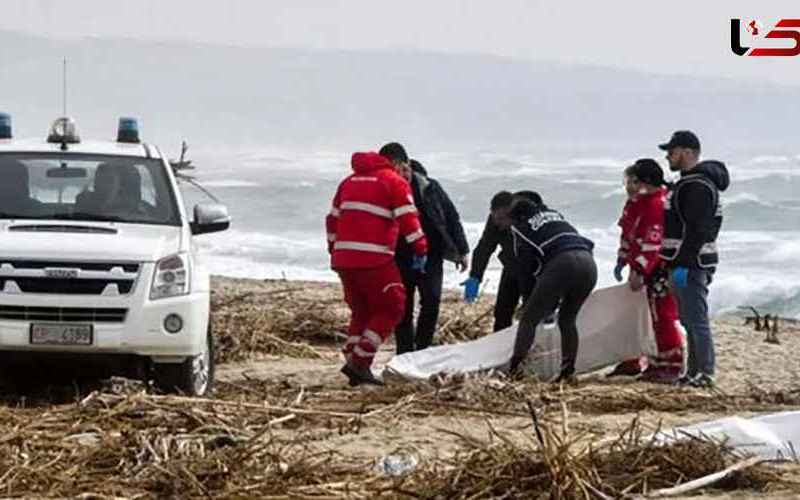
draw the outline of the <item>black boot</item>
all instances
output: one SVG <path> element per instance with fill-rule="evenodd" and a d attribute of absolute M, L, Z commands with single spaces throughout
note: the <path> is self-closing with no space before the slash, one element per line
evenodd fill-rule
<path fill-rule="evenodd" d="M 348 382 L 349 386 L 354 387 L 361 383 L 355 373 L 350 369 L 348 364 L 345 364 L 339 371 L 348 377 Z"/>
<path fill-rule="evenodd" d="M 577 378 L 574 373 L 575 369 L 572 367 L 563 367 L 558 377 L 553 380 L 553 384 L 563 384 L 573 386 L 577 386 L 578 382 Z"/>
<path fill-rule="evenodd" d="M 366 384 L 382 386 L 385 385 L 383 381 L 375 377 L 370 368 L 366 367 L 360 367 L 351 363 L 347 363 L 340 371 L 350 378 L 349 385 L 356 386 L 362 384 Z"/>
<path fill-rule="evenodd" d="M 519 378 L 523 375 L 521 367 L 526 357 L 521 357 L 513 356 L 510 361 L 509 366 L 508 375 L 512 378 Z"/>

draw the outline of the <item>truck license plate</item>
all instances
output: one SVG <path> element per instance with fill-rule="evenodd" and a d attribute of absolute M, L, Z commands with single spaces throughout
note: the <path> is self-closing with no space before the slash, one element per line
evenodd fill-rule
<path fill-rule="evenodd" d="M 45 324 L 41 324 L 33 323 L 30 329 L 30 343 L 38 345 L 92 345 L 93 339 L 93 328 L 91 324 L 59 324 L 55 323 Z"/>

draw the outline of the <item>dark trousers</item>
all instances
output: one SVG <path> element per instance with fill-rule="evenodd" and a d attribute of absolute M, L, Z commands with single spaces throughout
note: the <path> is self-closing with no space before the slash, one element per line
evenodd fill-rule
<path fill-rule="evenodd" d="M 496 332 L 511 326 L 513 321 L 513 316 L 522 298 L 523 305 L 532 291 L 534 281 L 532 279 L 525 282 L 511 270 L 508 268 L 504 267 L 502 272 L 498 289 L 494 311 L 494 322 L 493 331 Z"/>
<path fill-rule="evenodd" d="M 715 372 L 715 353 L 713 335 L 710 325 L 708 303 L 709 286 L 712 280 L 712 274 L 705 270 L 697 269 L 689 269 L 687 284 L 686 288 L 673 287 L 678 303 L 680 320 L 687 332 L 688 350 L 687 375 L 693 377 L 699 373 L 713 376 Z"/>
<path fill-rule="evenodd" d="M 402 320 L 395 330 L 397 354 L 425 349 L 431 345 L 438 320 L 442 293 L 443 271 L 443 262 L 441 258 L 433 258 L 427 261 L 425 274 L 406 268 L 401 268 L 401 273 L 406 293 L 405 312 Z M 420 300 L 420 311 L 415 329 L 414 324 L 415 296 L 419 290 Z"/>
<path fill-rule="evenodd" d="M 571 250 L 559 254 L 546 264 L 542 272 L 538 277 L 536 285 L 524 308 L 523 315 L 518 328 L 514 349 L 514 357 L 524 358 L 534 343 L 536 328 L 541 321 L 550 315 L 559 302 L 558 323 L 561 335 L 562 353 L 561 373 L 574 374 L 579 342 L 576 321 L 578 313 L 597 283 L 597 268 L 591 252 L 583 250 Z"/>

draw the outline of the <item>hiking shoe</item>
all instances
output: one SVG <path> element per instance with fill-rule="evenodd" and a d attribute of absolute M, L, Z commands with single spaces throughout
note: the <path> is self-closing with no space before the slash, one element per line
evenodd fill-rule
<path fill-rule="evenodd" d="M 385 385 L 384 382 L 377 378 L 368 367 L 361 367 L 347 363 L 340 371 L 349 378 L 349 385 L 353 387 L 362 384 L 366 384 L 382 386 Z"/>
<path fill-rule="evenodd" d="M 700 373 L 688 384 L 692 387 L 698 388 L 713 389 L 715 385 L 713 376 L 705 373 Z"/>
<path fill-rule="evenodd" d="M 682 376 L 673 382 L 673 385 L 677 387 L 687 387 L 691 385 L 694 380 L 698 375 L 691 375 L 687 374 Z"/>
<path fill-rule="evenodd" d="M 606 375 L 607 378 L 610 378 L 620 376 L 637 376 L 642 373 L 641 369 L 637 364 L 629 362 L 624 362 L 617 364 L 613 371 Z"/>

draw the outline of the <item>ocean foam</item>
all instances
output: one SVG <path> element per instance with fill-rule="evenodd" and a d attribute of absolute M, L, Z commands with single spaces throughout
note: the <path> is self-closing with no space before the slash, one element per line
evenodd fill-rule
<path fill-rule="evenodd" d="M 794 161 L 793 159 L 787 156 L 779 155 L 760 155 L 762 156 L 757 156 L 749 160 L 748 163 L 756 165 L 785 164 Z"/>
<path fill-rule="evenodd" d="M 612 198 L 618 196 L 625 196 L 626 192 L 624 187 L 620 187 L 603 193 L 601 196 L 602 199 L 607 199 Z"/>
<path fill-rule="evenodd" d="M 229 179 L 225 180 L 221 179 L 219 180 L 206 180 L 201 182 L 201 186 L 209 188 L 236 188 L 255 187 L 259 187 L 259 184 L 251 181 L 233 179 Z"/>
<path fill-rule="evenodd" d="M 774 207 L 775 205 L 771 203 L 763 201 L 760 197 L 754 194 L 745 192 L 730 196 L 722 195 L 721 198 L 724 207 L 732 206 L 736 204 L 747 203 L 755 203 L 759 205 L 770 207 Z"/>
<path fill-rule="evenodd" d="M 633 163 L 636 160 L 630 159 L 623 159 L 604 157 L 600 157 L 596 158 L 588 157 L 585 158 L 579 157 L 567 161 L 566 165 L 570 167 L 588 167 L 617 169 L 621 172 L 625 167 Z"/>
<path fill-rule="evenodd" d="M 800 256 L 800 238 L 793 239 L 789 238 L 772 244 L 759 258 L 760 261 L 771 263 L 779 263 L 789 265 L 795 265 L 798 261 L 798 256 Z"/>
<path fill-rule="evenodd" d="M 561 183 L 566 184 L 581 184 L 585 185 L 608 186 L 617 186 L 621 183 L 618 181 L 603 180 L 585 179 L 569 179 L 565 180 L 562 180 Z"/>
<path fill-rule="evenodd" d="M 574 204 L 591 207 L 596 202 L 603 212 L 584 217 L 595 227 L 580 230 L 597 244 L 594 252 L 599 270 L 599 287 L 614 284 L 612 273 L 620 231 L 615 224 L 620 211 L 612 210 L 613 198 L 625 196 L 620 181 L 622 170 L 632 159 L 606 157 L 542 158 L 532 154 L 484 153 L 423 153 L 418 156 L 436 178 L 480 183 L 483 178 L 506 179 L 512 188 L 520 177 L 545 179 L 551 185 L 585 185 L 569 191 L 580 193 Z M 287 220 L 279 233 L 265 234 L 257 225 L 241 226 L 234 222 L 234 230 L 205 236 L 196 240 L 215 273 L 247 277 L 335 280 L 337 276 L 330 270 L 321 212 L 328 209 L 330 196 L 318 200 L 303 198 L 303 211 L 313 216 Z M 800 249 L 800 232 L 728 231 L 724 226 L 719 241 L 722 262 L 711 289 L 710 302 L 713 311 L 720 312 L 746 304 L 758 304 L 789 296 L 800 281 L 800 272 L 794 271 Z M 197 163 L 216 165 L 213 178 L 203 184 L 212 188 L 279 188 L 269 204 L 247 206 L 242 208 L 262 214 L 267 206 L 298 203 L 298 190 L 283 189 L 283 185 L 305 188 L 340 179 L 349 172 L 350 152 L 290 152 L 265 148 L 233 154 L 226 159 L 207 153 L 211 161 Z M 770 207 L 774 213 L 791 221 L 799 206 L 786 207 L 787 201 L 772 202 L 769 186 L 780 185 L 791 194 L 791 182 L 800 175 L 799 158 L 765 154 L 729 166 L 736 193 L 722 197 L 728 207 L 741 205 L 734 213 L 739 221 L 750 216 L 746 204 Z M 484 227 L 486 198 L 463 200 L 471 210 L 459 206 L 463 213 L 484 214 L 464 223 L 468 240 L 474 248 Z M 487 271 L 484 290 L 495 292 L 502 267 L 494 256 Z M 446 264 L 445 286 L 456 289 L 465 277 Z M 283 231 L 283 227 L 301 228 L 308 225 L 308 231 Z M 742 183 L 772 176 L 769 180 L 747 185 Z M 319 227 L 310 227 L 319 211 Z M 457 201 L 460 193 L 451 191 L 450 196 Z M 762 217 L 772 212 L 755 209 Z M 565 209 L 562 204 L 554 201 L 553 205 Z"/>

